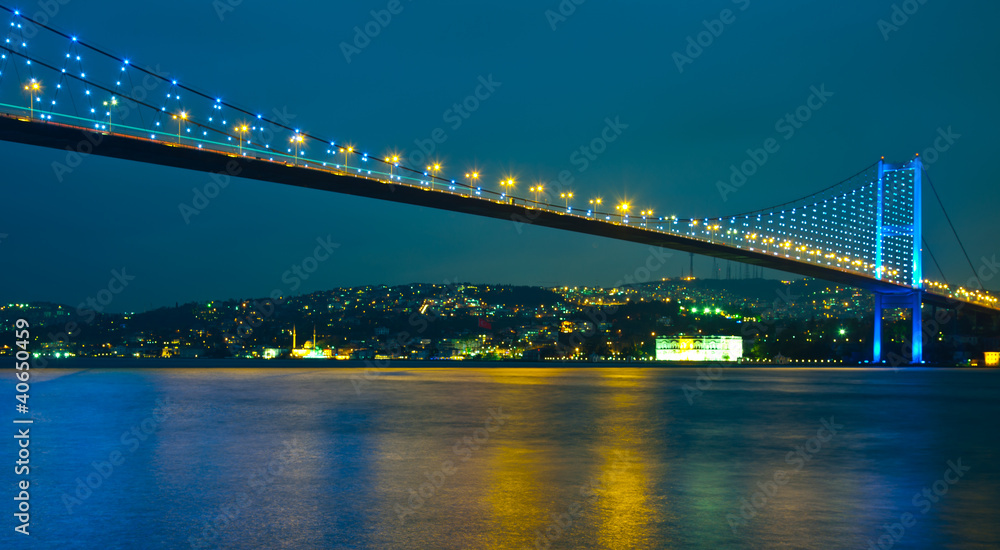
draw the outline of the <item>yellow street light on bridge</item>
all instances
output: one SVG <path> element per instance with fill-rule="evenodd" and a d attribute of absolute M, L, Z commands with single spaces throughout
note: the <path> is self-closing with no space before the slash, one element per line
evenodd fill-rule
<path fill-rule="evenodd" d="M 349 155 L 354 152 L 353 146 L 348 146 L 345 148 L 340 148 L 340 152 L 344 153 L 345 158 L 344 165 L 345 170 L 350 168 L 349 165 Z"/>
<path fill-rule="evenodd" d="M 238 133 L 239 147 L 239 151 L 241 157 L 242 155 L 242 144 L 243 134 L 249 132 L 249 128 L 247 124 L 241 124 L 236 127 L 236 132 Z"/>
<path fill-rule="evenodd" d="M 560 197 L 564 200 L 565 207 L 568 209 L 569 208 L 568 203 L 569 205 L 569 202 L 573 197 L 574 196 L 572 192 L 562 192 L 564 193 L 560 193 Z"/>
<path fill-rule="evenodd" d="M 430 174 L 430 183 L 432 187 L 435 179 L 436 179 L 437 175 L 442 169 L 441 165 L 439 163 L 435 163 L 428 166 L 427 169 Z"/>
<path fill-rule="evenodd" d="M 651 209 L 647 209 L 649 210 L 644 210 L 639 213 L 642 217 L 643 223 L 643 227 L 647 226 L 646 225 L 647 219 L 653 216 L 653 210 Z"/>
<path fill-rule="evenodd" d="M 388 160 L 390 172 L 390 180 L 392 180 L 394 176 L 393 175 L 393 170 L 394 166 L 398 165 L 400 158 L 398 154 L 394 154 L 389 156 L 387 160 Z"/>
<path fill-rule="evenodd" d="M 293 165 L 297 165 L 297 161 L 299 154 L 299 149 L 301 144 L 304 143 L 304 137 L 301 133 L 297 133 L 290 138 L 291 143 L 294 145 L 295 152 L 294 150 L 295 157 L 294 158 Z"/>
<path fill-rule="evenodd" d="M 619 211 L 622 222 L 624 222 L 624 217 L 628 216 L 631 206 L 628 202 L 624 201 L 617 205 L 616 209 Z"/>
<path fill-rule="evenodd" d="M 116 97 L 112 96 L 110 100 L 103 102 L 103 106 L 107 108 L 106 115 L 108 118 L 108 123 L 110 127 L 112 118 L 112 110 L 118 105 L 118 101 Z"/>
<path fill-rule="evenodd" d="M 469 191 L 471 195 L 474 189 L 478 192 L 479 187 L 478 182 L 481 174 L 477 171 L 473 171 L 464 175 L 470 181 L 472 185 Z"/>
<path fill-rule="evenodd" d="M 178 143 L 180 143 L 180 139 L 183 128 L 183 124 L 188 118 L 188 113 L 185 111 L 181 111 L 179 114 L 173 115 L 173 118 L 178 121 L 178 133 L 177 135 L 178 139 Z"/>
<path fill-rule="evenodd" d="M 515 180 L 511 177 L 500 181 L 500 186 L 503 192 L 501 197 L 505 199 L 515 185 Z"/>
<path fill-rule="evenodd" d="M 33 118 L 33 107 L 35 100 L 35 94 L 41 90 L 41 83 L 33 78 L 25 85 L 24 89 L 29 92 L 29 106 L 30 118 L 34 119 Z"/>
<path fill-rule="evenodd" d="M 539 194 L 544 191 L 544 186 L 541 184 L 540 184 L 530 187 L 530 192 L 534 193 L 536 206 L 539 202 Z"/>

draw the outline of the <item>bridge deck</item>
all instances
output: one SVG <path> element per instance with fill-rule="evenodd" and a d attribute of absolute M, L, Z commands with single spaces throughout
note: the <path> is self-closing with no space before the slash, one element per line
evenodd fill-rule
<path fill-rule="evenodd" d="M 885 282 L 851 271 L 801 261 L 774 253 L 734 247 L 634 226 L 534 207 L 471 196 L 464 193 L 433 190 L 415 185 L 390 183 L 378 179 L 296 166 L 285 163 L 145 139 L 133 136 L 99 132 L 62 124 L 33 122 L 23 118 L 4 115 L 0 117 L 0 140 L 73 151 L 84 142 L 95 144 L 93 154 L 103 156 L 204 172 L 226 173 L 245 178 L 458 212 L 627 241 L 746 263 L 884 293 L 901 293 L 911 291 L 908 287 Z M 997 310 L 972 302 L 963 301 L 932 293 L 925 293 L 923 302 L 952 308 L 961 303 L 964 307 L 993 312 Z"/>

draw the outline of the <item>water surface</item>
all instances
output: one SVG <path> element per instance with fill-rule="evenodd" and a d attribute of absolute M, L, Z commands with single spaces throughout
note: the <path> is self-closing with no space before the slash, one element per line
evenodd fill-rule
<path fill-rule="evenodd" d="M 112 365 L 87 361 L 86 368 L 36 370 L 32 388 L 31 537 L 13 536 L 13 520 L 6 520 L 2 548 L 114 549 L 283 548 L 457 549 L 462 548 L 870 548 L 918 548 L 1000 548 L 1000 451 L 995 420 L 1000 417 L 1000 372 L 980 370 L 750 369 L 527 368 L 476 368 L 323 369 L 299 362 L 293 368 L 267 369 L 260 362 L 230 363 L 252 368 L 88 368 Z M 6 467 L 0 480 L 13 494 L 14 470 Z M 8 437 L 4 453 L 12 463 L 16 450 Z M 6 377 L 1 392 L 13 396 L 12 377 Z M 184 367 L 207 363 L 169 362 Z"/>

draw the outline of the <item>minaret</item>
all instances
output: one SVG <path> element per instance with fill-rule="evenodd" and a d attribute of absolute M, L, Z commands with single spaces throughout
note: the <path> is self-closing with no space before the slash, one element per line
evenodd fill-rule
<path fill-rule="evenodd" d="M 316 331 L 316 326 L 314 323 L 314 331 L 313 344 L 313 348 L 315 349 L 317 348 Z"/>
<path fill-rule="evenodd" d="M 296 342 L 296 329 L 294 324 L 293 327 L 293 345 L 292 350 L 297 349 Z"/>

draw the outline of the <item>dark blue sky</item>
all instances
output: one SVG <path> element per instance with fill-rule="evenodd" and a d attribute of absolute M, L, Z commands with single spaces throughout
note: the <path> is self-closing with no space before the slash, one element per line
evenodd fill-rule
<path fill-rule="evenodd" d="M 410 154 L 439 127 L 448 135 L 434 153 L 455 177 L 476 162 L 491 186 L 507 171 L 516 175 L 523 196 L 529 184 L 571 169 L 577 197 L 632 198 L 637 207 L 683 216 L 723 215 L 764 207 L 808 194 L 854 174 L 880 157 L 902 160 L 933 147 L 941 131 L 954 135 L 929 170 L 975 263 L 1000 249 L 995 216 L 1000 197 L 993 165 L 1000 108 L 997 101 L 1000 4 L 988 2 L 928 0 L 894 30 L 878 24 L 893 17 L 893 1 L 779 2 L 717 0 L 694 2 L 583 2 L 564 21 L 552 17 L 560 2 L 401 2 L 402 10 L 348 63 L 341 46 L 391 2 L 273 2 L 187 0 L 168 2 L 70 2 L 51 18 L 53 25 L 151 68 L 157 65 L 186 84 L 263 113 L 288 112 L 302 129 L 353 143 L 375 155 L 394 148 Z M 318 236 L 341 245 L 296 292 L 372 283 L 467 281 L 530 284 L 611 285 L 644 263 L 649 252 L 642 246 L 539 228 L 518 229 L 506 222 L 237 179 L 186 225 L 177 208 L 209 181 L 205 174 L 92 157 L 59 183 L 50 166 L 66 153 L 0 142 L 3 171 L 1 301 L 48 300 L 76 304 L 106 287 L 113 268 L 135 277 L 109 309 L 138 310 L 192 300 L 263 296 L 275 289 L 291 290 L 281 274 L 313 253 Z M 966 281 L 970 272 L 928 191 L 925 212 L 928 239 L 950 279 Z M 782 146 L 743 187 L 723 200 L 716 184 L 769 137 Z M 726 8 L 733 12 L 718 37 L 679 71 L 675 55 Z M 572 153 L 600 135 L 609 117 L 628 126 L 584 171 Z M 813 86 L 833 93 L 791 137 L 775 127 L 778 120 L 807 102 Z M 448 111 L 490 77 L 500 85 L 460 125 Z M 677 254 L 655 277 L 677 277 L 687 265 L 687 254 Z M 17 6 L 30 15 L 41 9 L 32 1 Z M 711 259 L 698 262 L 700 274 L 708 275 Z"/>

